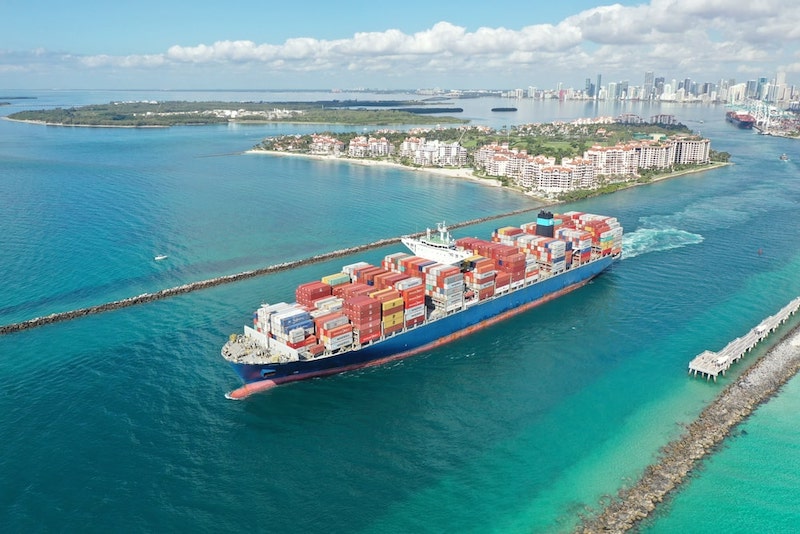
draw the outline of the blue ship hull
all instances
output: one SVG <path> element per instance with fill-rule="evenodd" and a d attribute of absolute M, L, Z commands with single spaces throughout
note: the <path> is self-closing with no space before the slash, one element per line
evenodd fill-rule
<path fill-rule="evenodd" d="M 436 347 L 517 314 L 580 287 L 609 267 L 615 259 L 610 255 L 538 282 L 475 304 L 464 310 L 398 333 L 360 349 L 322 358 L 277 364 L 251 364 L 231 363 L 232 367 L 246 384 L 239 396 L 243 397 L 250 394 L 248 386 L 261 383 L 263 387 L 254 389 L 266 389 L 277 384 L 356 369 L 402 358 Z"/>

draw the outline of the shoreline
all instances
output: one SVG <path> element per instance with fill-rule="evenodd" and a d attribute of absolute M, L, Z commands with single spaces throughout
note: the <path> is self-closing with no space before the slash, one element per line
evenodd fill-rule
<path fill-rule="evenodd" d="M 25 119 L 15 119 L 5 116 L 1 119 L 11 122 L 40 125 L 45 126 L 81 128 L 116 128 L 139 129 L 164 128 L 168 128 L 171 126 L 161 125 L 144 125 L 140 126 L 132 125 L 99 125 L 79 124 L 49 123 L 44 121 Z"/>
<path fill-rule="evenodd" d="M 334 161 L 366 166 L 379 166 L 395 168 L 415 172 L 425 172 L 453 178 L 468 179 L 492 187 L 501 187 L 526 196 L 537 202 L 544 203 L 543 207 L 562 204 L 570 201 L 560 200 L 537 196 L 533 193 L 503 185 L 499 179 L 487 178 L 475 176 L 473 167 L 452 168 L 430 167 L 413 167 L 392 161 L 369 159 L 354 158 L 343 156 L 312 154 L 295 152 L 286 152 L 258 149 L 250 149 L 242 152 L 246 154 L 254 154 L 280 157 L 284 156 L 314 159 L 321 161 Z M 657 176 L 646 182 L 639 182 L 623 183 L 622 187 L 612 192 L 620 191 L 628 188 L 652 184 L 662 181 L 687 175 L 709 171 L 724 167 L 733 164 L 729 162 L 711 162 L 705 165 L 694 168 L 685 169 Z M 599 196 L 610 193 L 599 193 L 595 195 L 590 195 L 586 197 Z"/>
<path fill-rule="evenodd" d="M 602 532 L 624 532 L 637 527 L 666 499 L 679 490 L 681 485 L 703 460 L 712 455 L 737 426 L 744 421 L 760 406 L 779 393 L 780 389 L 800 371 L 800 324 L 796 324 L 735 380 L 726 386 L 686 429 L 684 433 L 660 449 L 658 459 L 648 466 L 633 486 L 620 489 L 613 501 L 598 512 L 582 519 L 575 532 L 585 533 Z"/>
<path fill-rule="evenodd" d="M 305 153 L 273 151 L 254 149 L 244 151 L 245 154 L 256 154 L 280 157 L 282 156 L 307 158 L 322 161 L 334 161 L 366 166 L 390 167 L 415 172 L 424 172 L 454 178 L 466 179 L 478 182 L 484 185 L 492 187 L 503 187 L 502 183 L 498 180 L 478 177 L 474 175 L 474 169 L 470 167 L 454 168 L 424 167 L 414 167 L 391 161 L 370 159 L 364 159 L 330 155 L 309 154 Z"/>

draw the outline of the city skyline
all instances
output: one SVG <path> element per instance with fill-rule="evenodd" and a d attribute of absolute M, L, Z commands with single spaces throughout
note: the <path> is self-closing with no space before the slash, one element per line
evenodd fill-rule
<path fill-rule="evenodd" d="M 367 2 L 347 3 L 347 9 L 317 1 L 269 6 L 247 0 L 227 9 L 202 3 L 189 9 L 174 2 L 159 3 L 143 0 L 134 7 L 90 1 L 74 4 L 9 0 L 4 7 L 4 37 L 0 50 L 0 89 L 94 88 L 99 89 L 355 89 L 460 88 L 568 87 L 581 89 L 585 78 L 601 73 L 605 80 L 643 86 L 643 72 L 654 72 L 667 79 L 691 78 L 703 83 L 732 79 L 743 81 L 785 74 L 785 83 L 798 85 L 800 72 L 800 6 L 794 0 L 766 0 L 762 2 L 707 0 L 653 0 L 644 3 L 626 0 L 613 4 L 589 0 L 528 8 L 472 9 L 468 3 L 447 1 L 430 4 L 416 0 L 382 5 L 379 13 Z"/>

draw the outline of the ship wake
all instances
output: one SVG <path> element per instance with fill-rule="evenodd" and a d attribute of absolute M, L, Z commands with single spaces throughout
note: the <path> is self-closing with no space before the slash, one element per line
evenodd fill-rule
<path fill-rule="evenodd" d="M 629 259 L 646 253 L 663 251 L 701 243 L 704 239 L 702 235 L 671 227 L 665 227 L 661 228 L 641 228 L 631 233 L 623 235 L 623 259 Z"/>

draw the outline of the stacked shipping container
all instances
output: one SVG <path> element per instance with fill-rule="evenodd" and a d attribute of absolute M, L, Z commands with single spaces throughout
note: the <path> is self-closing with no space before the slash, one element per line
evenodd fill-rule
<path fill-rule="evenodd" d="M 536 221 L 516 227 L 502 227 L 493 232 L 491 241 L 474 238 L 460 238 L 455 245 L 474 254 L 458 266 L 442 264 L 405 253 L 396 253 L 385 256 L 380 266 L 359 262 L 344 266 L 341 271 L 298 286 L 295 292 L 296 304 L 263 305 L 253 316 L 255 329 L 288 347 L 319 356 L 324 350 L 337 351 L 356 343 L 363 344 L 423 323 L 429 310 L 449 313 L 460 309 L 473 300 L 481 301 L 537 280 L 542 272 L 552 275 L 590 261 L 593 255 L 618 254 L 621 250 L 622 229 L 616 219 L 579 212 L 556 214 L 541 212 Z"/>

